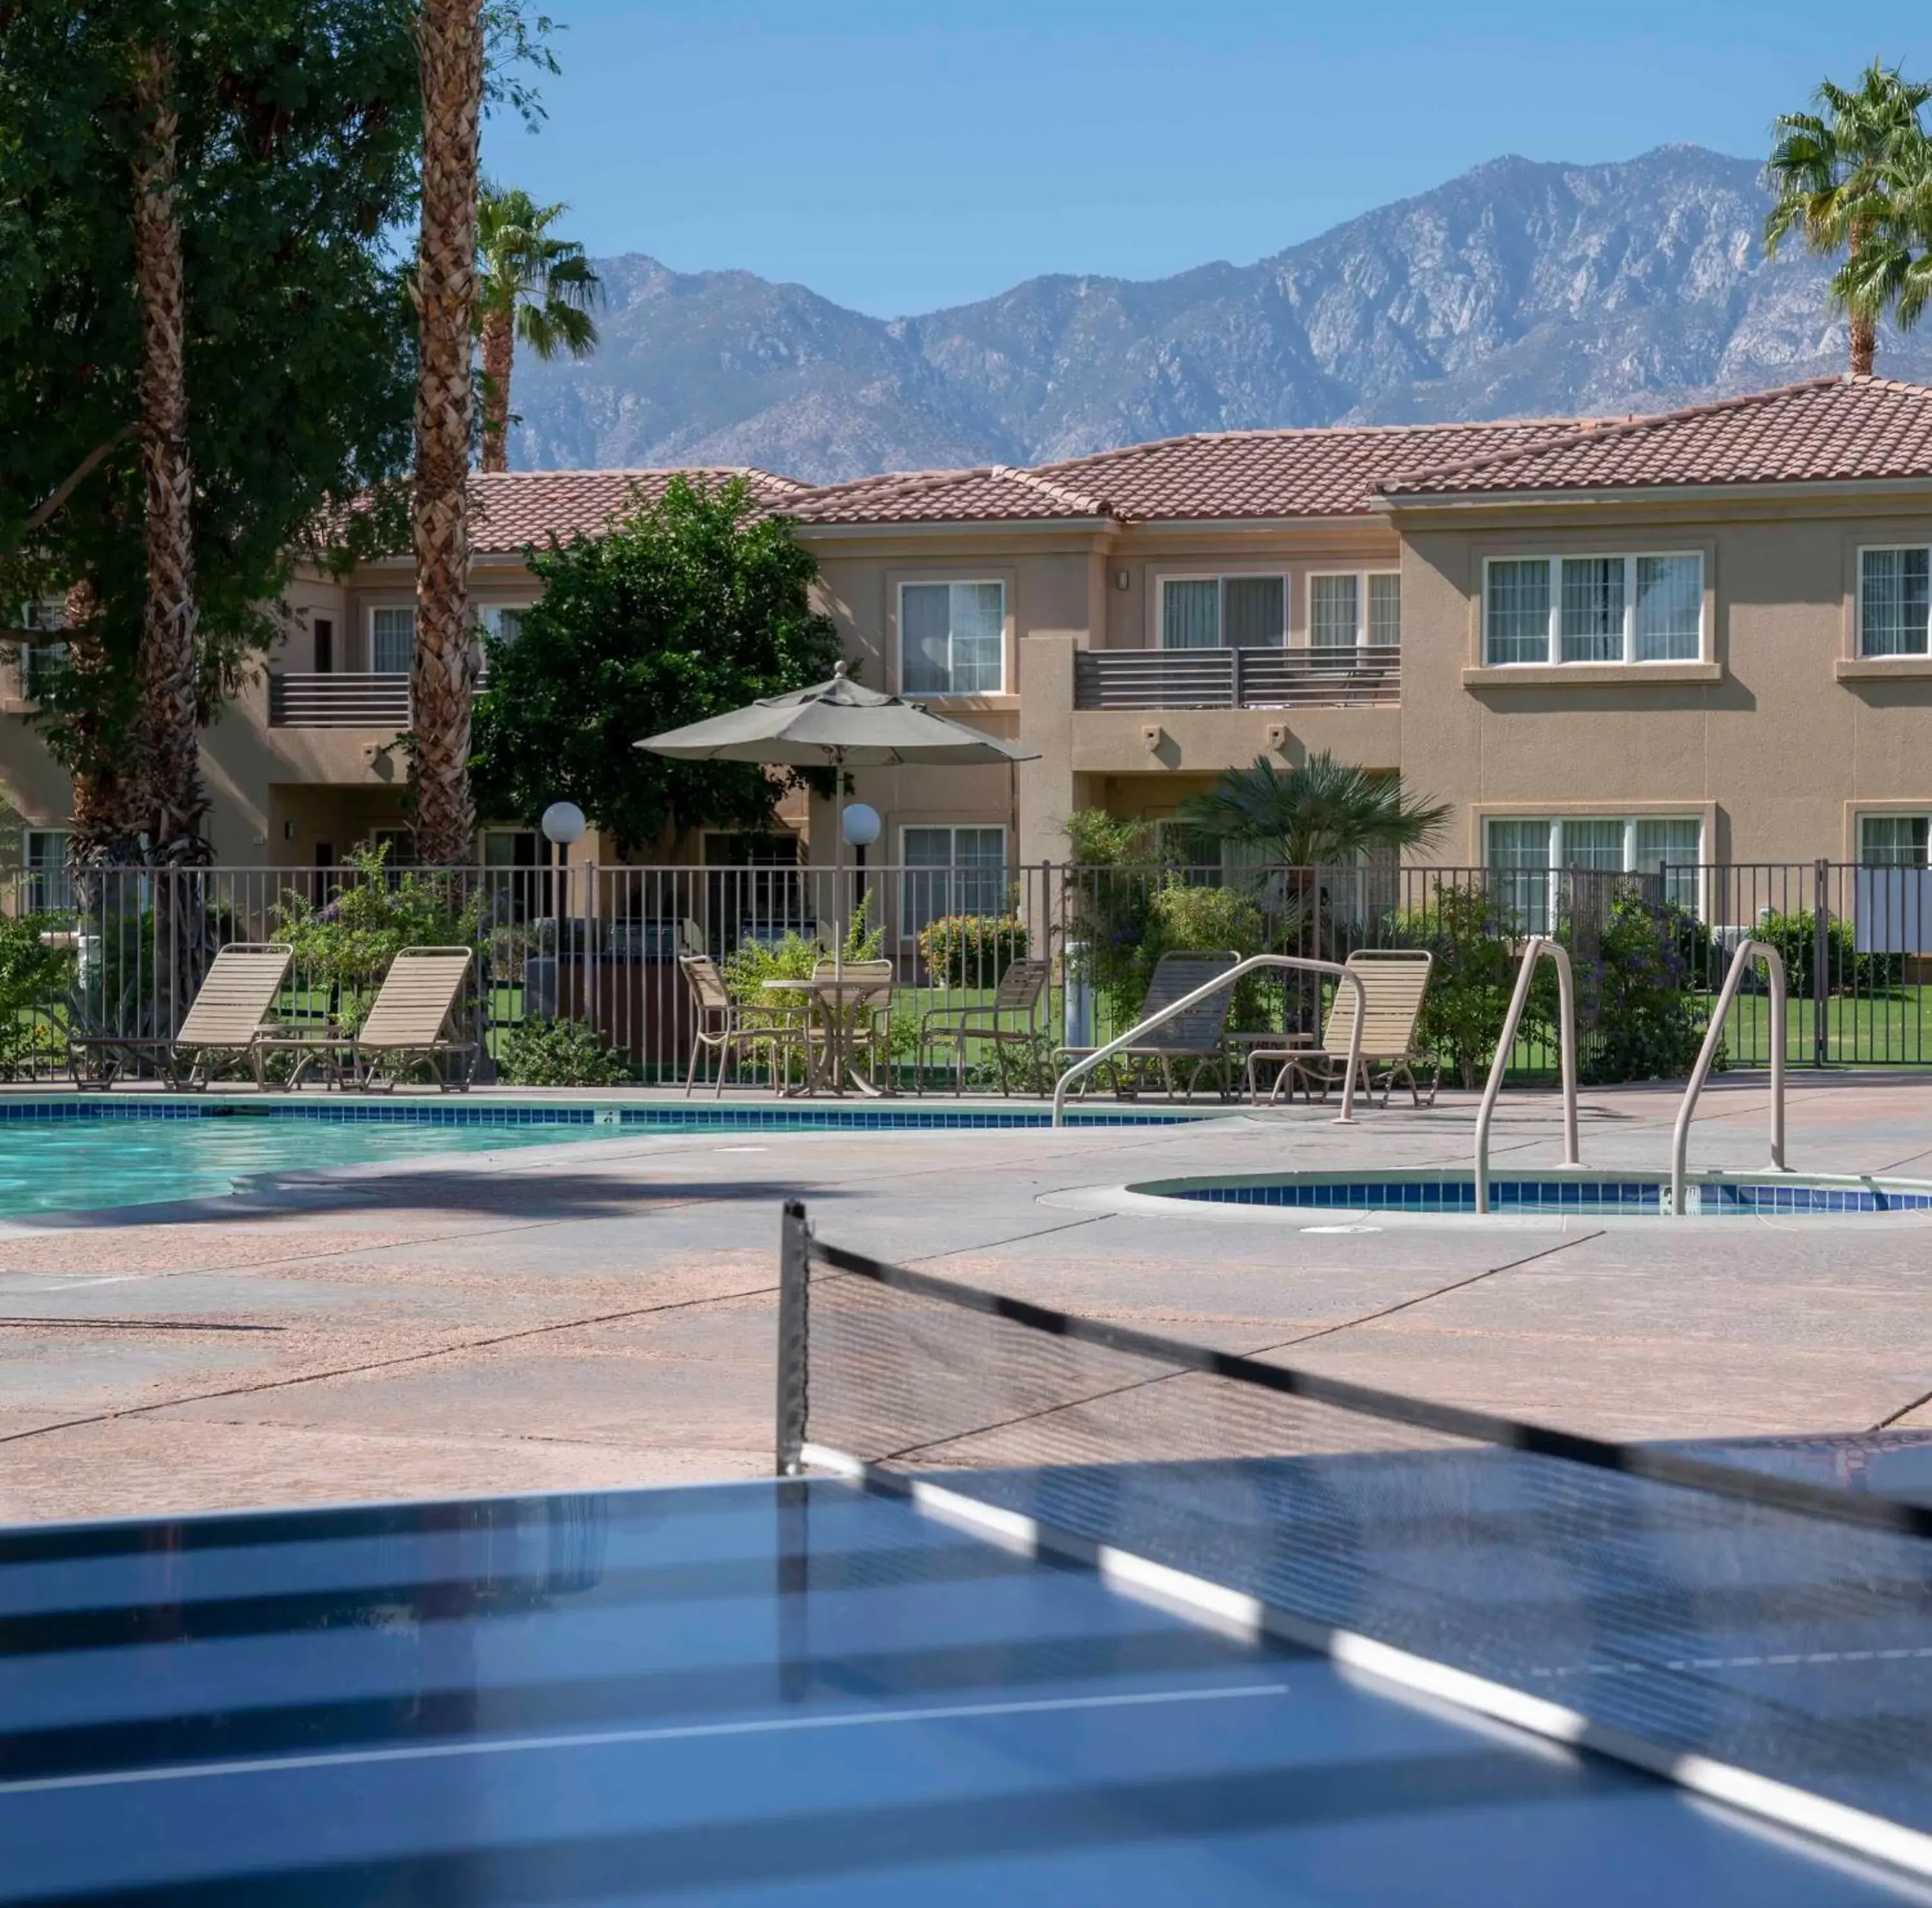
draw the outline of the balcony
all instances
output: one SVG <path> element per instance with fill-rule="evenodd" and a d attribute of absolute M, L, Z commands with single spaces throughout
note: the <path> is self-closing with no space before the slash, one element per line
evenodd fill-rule
<path fill-rule="evenodd" d="M 1394 645 L 1349 648 L 1258 648 L 1226 649 L 1082 651 L 1076 655 L 1075 707 L 1078 711 L 1340 708 L 1395 705 L 1400 700 L 1400 648 Z"/>
<path fill-rule="evenodd" d="M 379 729 L 400 732 L 410 727 L 410 676 L 404 673 L 272 673 L 269 678 L 269 723 L 274 727 Z M 476 686 L 480 690 L 487 682 L 487 673 L 478 678 Z"/>

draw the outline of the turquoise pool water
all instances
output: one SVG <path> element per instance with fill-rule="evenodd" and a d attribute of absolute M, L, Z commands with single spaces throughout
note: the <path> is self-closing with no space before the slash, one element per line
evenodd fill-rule
<path fill-rule="evenodd" d="M 208 1118 L 161 1121 L 75 1119 L 0 1123 L 0 1215 L 216 1197 L 231 1193 L 237 1178 L 255 1174 L 352 1166 L 392 1160 L 616 1137 L 617 1128 L 586 1126 L 454 1126 L 401 1121 L 333 1125 L 240 1118 Z"/>
<path fill-rule="evenodd" d="M 355 1166 L 394 1160 L 676 1132 L 739 1133 L 1043 1127 L 1051 1123 L 1046 1110 L 922 1104 L 682 1102 L 654 1105 L 319 1098 L 308 1101 L 99 1095 L 73 1100 L 0 1097 L 0 1216 L 223 1196 L 248 1176 Z M 1082 1112 L 1069 1123 L 1112 1125 L 1167 1125 L 1199 1115 L 1123 1109 Z"/>

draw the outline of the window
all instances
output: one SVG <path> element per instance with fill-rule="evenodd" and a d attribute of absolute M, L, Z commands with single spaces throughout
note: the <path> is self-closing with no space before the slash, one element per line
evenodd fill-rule
<path fill-rule="evenodd" d="M 1368 578 L 1370 617 L 1368 642 L 1374 646 L 1399 647 L 1401 639 L 1401 578 L 1397 572 L 1372 573 Z"/>
<path fill-rule="evenodd" d="M 1932 552 L 1924 548 L 1867 548 L 1861 551 L 1858 596 L 1859 653 L 1862 656 L 1924 655 L 1928 653 L 1928 617 L 1932 616 Z"/>
<path fill-rule="evenodd" d="M 413 607 L 386 606 L 373 608 L 370 612 L 370 670 L 376 674 L 409 674 L 412 668 L 416 640 L 416 612 Z"/>
<path fill-rule="evenodd" d="M 333 673 L 334 668 L 334 630 L 332 618 L 317 617 L 312 623 L 315 672 L 320 674 Z"/>
<path fill-rule="evenodd" d="M 523 620 L 530 605 L 502 605 L 487 606 L 480 611 L 479 619 L 483 631 L 489 637 L 506 645 L 516 642 L 522 632 Z"/>
<path fill-rule="evenodd" d="M 387 850 L 384 866 L 389 870 L 416 865 L 418 858 L 416 839 L 412 830 L 398 827 L 379 827 L 371 829 L 369 840 L 371 849 Z"/>
<path fill-rule="evenodd" d="M 1002 582 L 908 583 L 900 586 L 900 689 L 907 695 L 958 695 L 999 693 L 1004 688 L 1005 602 Z"/>
<path fill-rule="evenodd" d="M 1860 817 L 1858 859 L 1862 864 L 1924 867 L 1932 857 L 1932 819 L 1924 816 L 1866 816 Z"/>
<path fill-rule="evenodd" d="M 69 654 L 68 645 L 64 643 L 41 643 L 23 645 L 20 651 L 20 674 L 21 693 L 26 699 L 38 702 L 44 699 L 51 684 L 66 664 Z"/>
<path fill-rule="evenodd" d="M 1393 648 L 1400 642 L 1400 578 L 1396 572 L 1360 572 L 1339 574 L 1312 574 L 1309 578 L 1309 641 L 1316 648 L 1349 648 L 1366 642 Z"/>
<path fill-rule="evenodd" d="M 1161 647 L 1169 649 L 1280 647 L 1286 641 L 1287 578 L 1282 575 L 1236 575 L 1222 577 L 1166 578 L 1162 582 Z"/>
<path fill-rule="evenodd" d="M 906 939 L 914 938 L 934 919 L 955 915 L 1004 915 L 1009 906 L 1005 829 L 998 826 L 922 826 L 905 828 L 902 833 L 902 863 L 900 933 Z"/>
<path fill-rule="evenodd" d="M 32 912 L 65 912 L 74 906 L 72 879 L 67 869 L 70 834 L 64 829 L 29 828 L 22 832 L 22 858 L 26 874 L 22 900 L 24 910 Z"/>
<path fill-rule="evenodd" d="M 1654 875 L 1664 868 L 1664 898 L 1691 912 L 1700 912 L 1700 865 L 1702 858 L 1702 822 L 1695 817 L 1493 818 L 1486 823 L 1486 863 L 1497 874 L 1498 900 L 1508 915 L 1530 932 L 1546 930 L 1556 909 L 1552 876 L 1563 870 Z"/>
<path fill-rule="evenodd" d="M 1702 555 L 1692 552 L 1645 555 L 1617 555 L 1492 560 L 1485 565 L 1484 660 L 1490 666 L 1560 663 L 1640 663 L 1698 660 L 1703 654 Z"/>

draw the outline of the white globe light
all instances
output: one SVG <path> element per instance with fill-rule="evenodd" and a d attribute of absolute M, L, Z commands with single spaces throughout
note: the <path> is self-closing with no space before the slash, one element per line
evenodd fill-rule
<path fill-rule="evenodd" d="M 878 840 L 882 831 L 882 820 L 878 811 L 866 804 L 854 803 L 844 808 L 842 819 L 842 830 L 845 842 L 856 846 L 868 846 Z"/>
<path fill-rule="evenodd" d="M 550 805 L 543 813 L 540 824 L 543 834 L 551 843 L 566 846 L 580 840 L 586 831 L 586 819 L 581 809 L 572 802 L 560 801 Z"/>

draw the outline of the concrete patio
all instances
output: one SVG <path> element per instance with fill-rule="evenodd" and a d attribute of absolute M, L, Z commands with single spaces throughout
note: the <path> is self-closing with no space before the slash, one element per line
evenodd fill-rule
<path fill-rule="evenodd" d="M 751 1476 L 769 1471 L 776 1234 L 780 1200 L 802 1196 L 824 1236 L 870 1252 L 1052 1303 L 1380 1384 L 1609 1434 L 1643 1438 L 1932 1427 L 1932 1219 L 1352 1219 L 1297 1211 L 1116 1212 L 1099 1189 L 1177 1173 L 1467 1164 L 1474 1110 L 1464 1098 L 1430 1110 L 1372 1110 L 1345 1130 L 1320 1108 L 1154 1129 L 651 1134 L 395 1164 L 226 1199 L 0 1226 L 0 1519 L 31 1520 L 294 1502 L 614 1486 Z M 1932 1173 L 1932 1083 L 1870 1077 L 1793 1080 L 1790 1158 L 1799 1170 Z M 1582 1156 L 1592 1166 L 1665 1163 L 1676 1092 L 1634 1088 L 1587 1098 Z M 1748 1077 L 1713 1084 L 1693 1139 L 1694 1164 L 1754 1167 L 1764 1160 L 1765 1084 Z M 1552 1164 L 1561 1151 L 1553 1096 L 1507 1099 L 1496 1128 L 1500 1164 Z"/>

